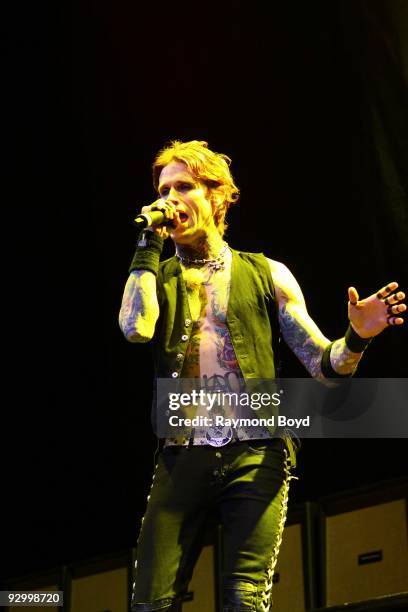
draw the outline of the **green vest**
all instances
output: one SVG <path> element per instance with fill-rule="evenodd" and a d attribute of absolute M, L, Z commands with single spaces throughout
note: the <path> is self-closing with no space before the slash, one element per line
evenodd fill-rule
<path fill-rule="evenodd" d="M 280 332 L 275 292 L 269 265 L 263 254 L 248 253 L 232 250 L 231 282 L 227 312 L 227 324 L 237 360 L 244 379 L 250 383 L 251 379 L 275 379 L 277 375 L 275 368 L 280 338 Z M 182 371 L 185 356 L 192 331 L 192 322 L 185 283 L 182 274 L 182 270 L 176 256 L 160 263 L 159 272 L 157 276 L 157 292 L 160 311 L 152 346 L 157 378 L 178 378 Z M 296 465 L 296 447 L 286 431 L 281 436 L 286 442 L 290 455 L 292 467 Z M 153 398 L 152 422 L 154 427 L 157 394 L 154 388 Z M 269 428 L 272 436 L 275 428 Z M 258 416 L 263 416 L 261 408 Z"/>
<path fill-rule="evenodd" d="M 227 324 L 237 360 L 244 379 L 272 379 L 276 378 L 273 343 L 276 351 L 279 332 L 275 294 L 270 268 L 264 255 L 232 250 L 231 284 L 227 312 Z M 157 378 L 178 378 L 182 370 L 186 352 L 192 331 L 192 321 L 188 301 L 187 292 L 180 265 L 176 257 L 161 262 L 157 279 L 157 290 L 160 312 L 152 345 Z"/>

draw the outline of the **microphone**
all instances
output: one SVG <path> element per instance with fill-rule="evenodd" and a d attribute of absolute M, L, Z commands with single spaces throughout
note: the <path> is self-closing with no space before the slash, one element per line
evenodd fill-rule
<path fill-rule="evenodd" d="M 133 221 L 136 227 L 141 230 L 149 227 L 166 226 L 171 227 L 175 227 L 174 221 L 171 219 L 167 219 L 162 211 L 158 210 L 153 210 L 148 213 L 143 213 L 138 215 Z"/>

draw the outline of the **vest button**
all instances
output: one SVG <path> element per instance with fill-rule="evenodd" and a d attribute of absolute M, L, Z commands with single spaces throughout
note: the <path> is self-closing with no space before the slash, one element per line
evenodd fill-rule
<path fill-rule="evenodd" d="M 178 353 L 176 357 L 177 360 L 180 361 L 183 359 L 183 355 L 182 353 Z"/>
<path fill-rule="evenodd" d="M 186 319 L 185 320 L 185 326 L 188 327 L 190 326 L 191 322 L 192 321 L 188 318 Z"/>
<path fill-rule="evenodd" d="M 177 378 L 179 376 L 178 372 L 173 372 L 172 375 L 173 378 Z"/>
<path fill-rule="evenodd" d="M 187 334 L 183 334 L 181 338 L 182 341 L 186 341 L 188 340 L 188 336 Z"/>

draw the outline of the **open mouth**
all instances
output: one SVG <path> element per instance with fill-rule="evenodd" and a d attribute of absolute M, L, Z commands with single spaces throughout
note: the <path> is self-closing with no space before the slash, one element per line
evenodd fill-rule
<path fill-rule="evenodd" d="M 179 211 L 178 216 L 181 223 L 187 222 L 188 216 L 185 212 Z"/>

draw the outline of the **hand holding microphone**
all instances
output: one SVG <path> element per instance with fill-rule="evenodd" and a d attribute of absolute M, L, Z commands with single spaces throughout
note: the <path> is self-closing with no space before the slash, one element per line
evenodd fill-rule
<path fill-rule="evenodd" d="M 147 229 L 153 231 L 159 235 L 164 239 L 169 236 L 168 228 L 175 228 L 174 219 L 174 209 L 162 199 L 160 198 L 150 205 L 142 207 L 142 211 L 134 220 L 134 225 L 140 229 L 138 230 Z"/>

